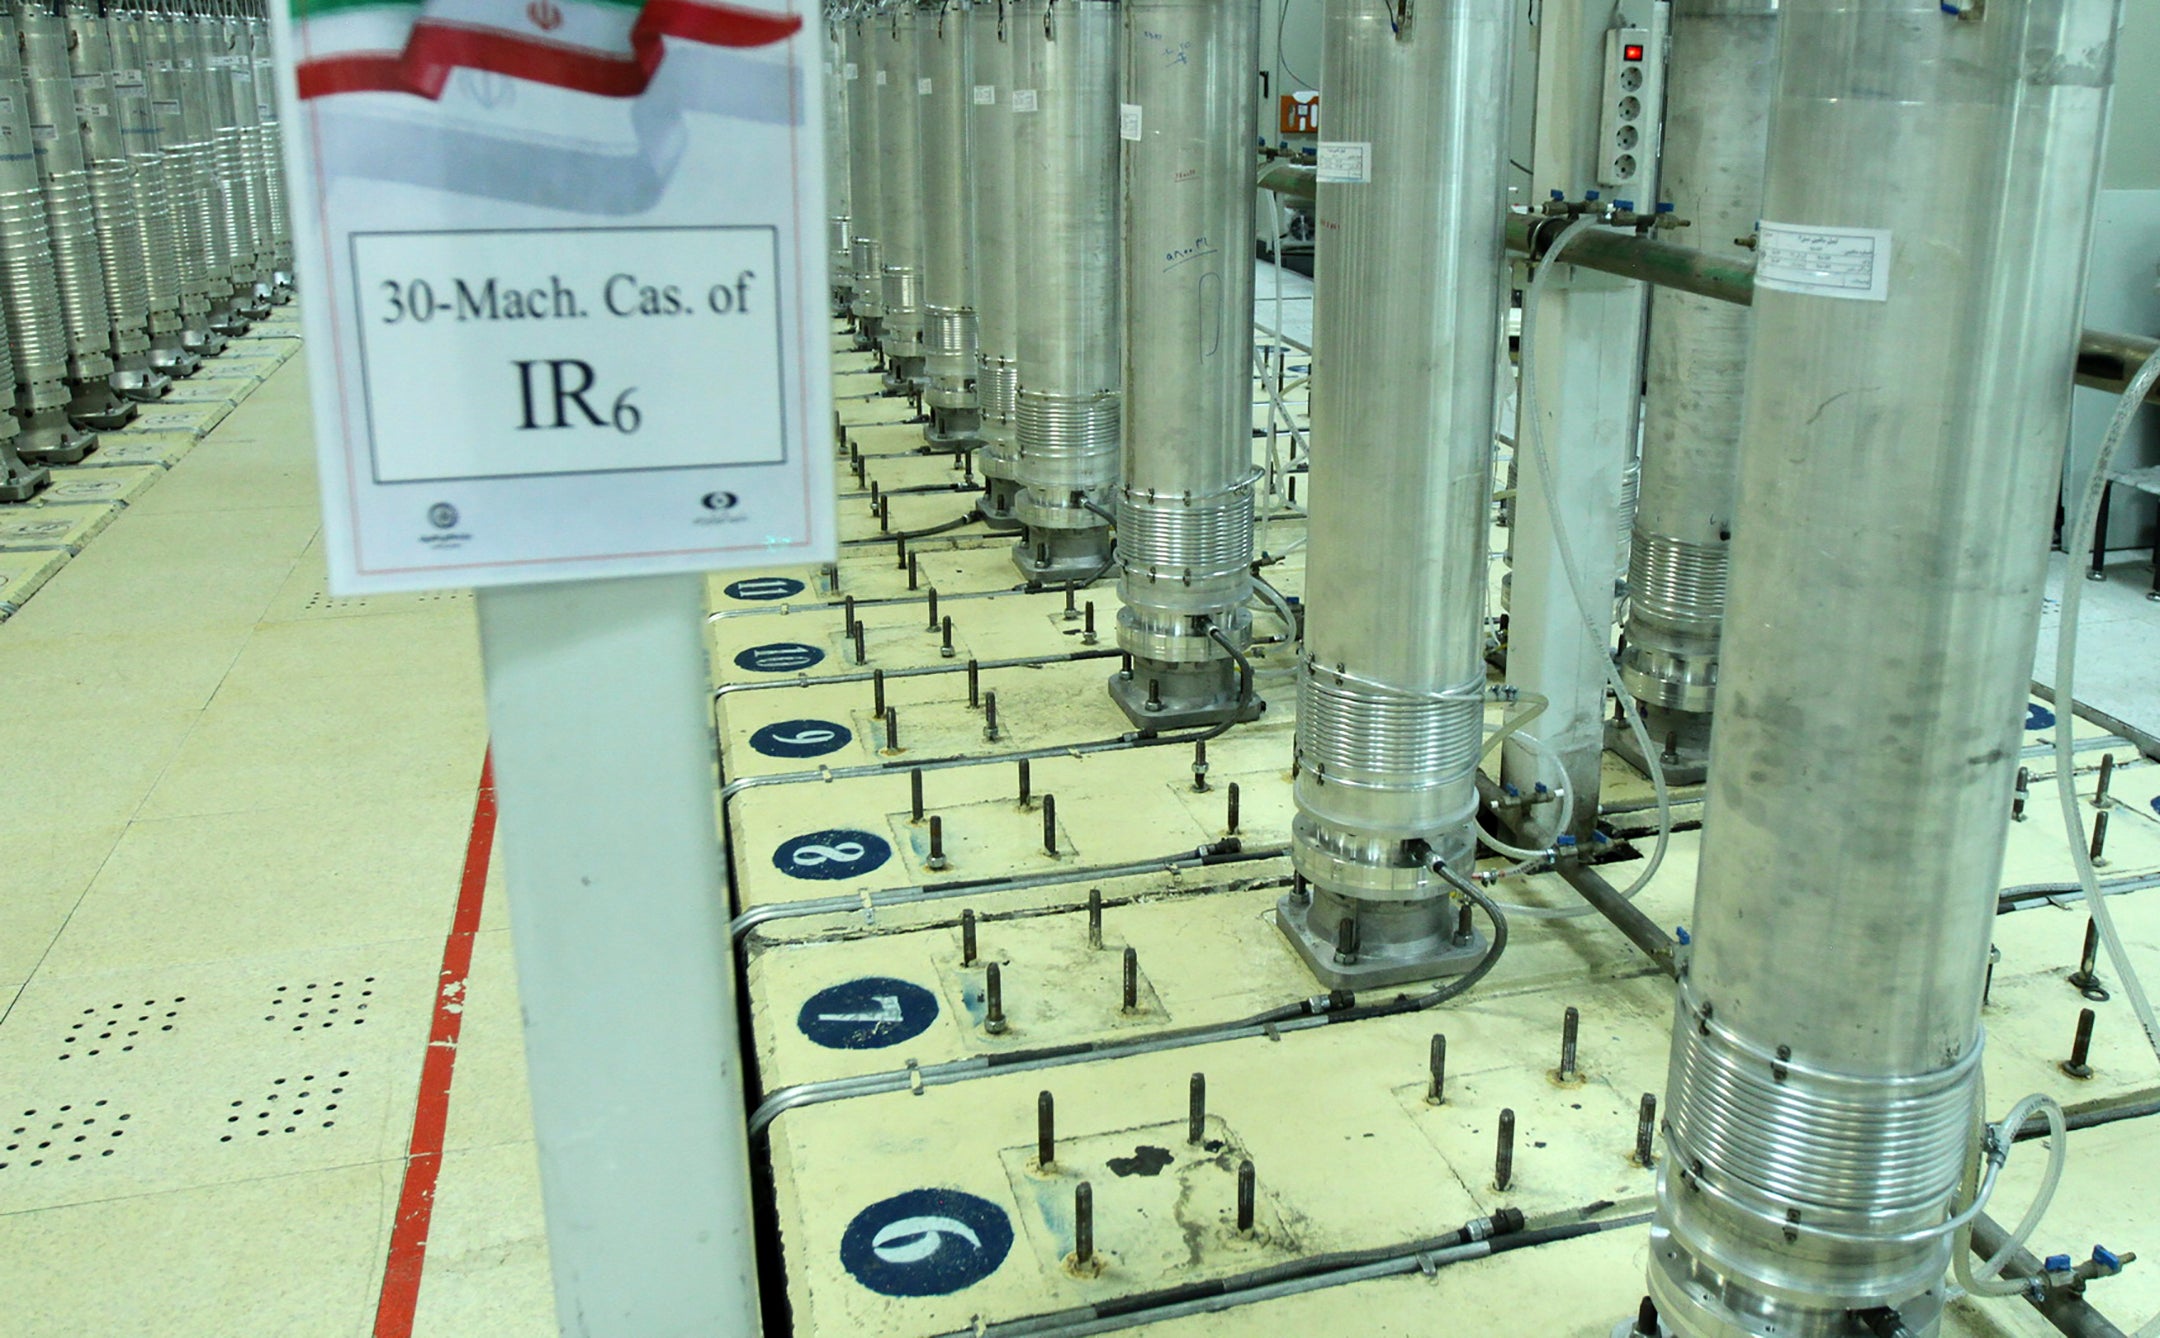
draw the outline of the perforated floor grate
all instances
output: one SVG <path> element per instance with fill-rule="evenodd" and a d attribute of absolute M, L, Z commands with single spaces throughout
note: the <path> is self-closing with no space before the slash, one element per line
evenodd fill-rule
<path fill-rule="evenodd" d="M 109 1099 L 100 1098 L 86 1103 L 66 1102 L 53 1106 L 24 1108 L 10 1129 L 7 1142 L 0 1144 L 0 1171 L 35 1169 L 57 1163 L 79 1162 L 91 1157 L 112 1157 L 118 1149 L 117 1143 L 125 1134 L 132 1113 L 112 1107 Z"/>

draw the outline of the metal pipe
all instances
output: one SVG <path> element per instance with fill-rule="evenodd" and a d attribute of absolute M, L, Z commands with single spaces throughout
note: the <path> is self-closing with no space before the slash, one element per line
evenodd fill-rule
<path fill-rule="evenodd" d="M 1252 332 L 1254 221 L 1250 187 L 1251 76 L 1258 59 L 1258 0 L 1129 0 L 1125 7 L 1123 116 L 1127 337 L 1125 350 L 1123 484 L 1116 497 L 1121 578 L 1118 644 L 1134 656 L 1136 673 L 1109 679 L 1110 695 L 1136 725 L 1179 726 L 1255 717 L 1263 704 L 1240 693 L 1235 657 L 1208 634 L 1214 628 L 1239 650 L 1250 643 L 1255 472 L 1252 463 Z M 1152 708 L 1144 686 L 1158 684 Z"/>
<path fill-rule="evenodd" d="M 2050 1287 L 2036 1294 L 2027 1292 L 2025 1300 L 2056 1329 L 2070 1338 L 2129 1338 L 2125 1332 L 2094 1308 L 2079 1291 Z M 1974 1220 L 1971 1236 L 1971 1249 L 1976 1256 L 1989 1259 L 2009 1241 L 2009 1231 L 1984 1213 Z M 2010 1279 L 2045 1278 L 2042 1262 L 2022 1247 L 2011 1254 L 2000 1275 Z"/>
<path fill-rule="evenodd" d="M 1003 3 L 981 0 L 968 9 L 971 74 L 967 187 L 973 234 L 977 354 L 975 377 L 979 410 L 977 464 L 984 478 L 984 494 L 979 506 L 988 527 L 1002 531 L 1020 527 L 1012 508 L 1018 488 L 1014 416 L 1016 412 L 1018 336 L 1016 300 L 1018 283 L 1016 121 L 1012 100 L 1015 53 L 1018 43 L 1017 16 Z"/>
<path fill-rule="evenodd" d="M 1671 1131 L 1650 1255 L 1650 1291 L 1675 1335 L 1860 1335 L 1888 1309 L 1913 1334 L 1937 1332 L 1952 1241 L 1944 1226 L 1975 1149 L 1983 1039 L 1978 1015 L 2046 556 L 2047 514 L 2063 440 L 2119 0 L 2039 0 L 1960 18 L 1930 0 L 1785 0 L 1763 212 L 1765 252 L 1780 265 L 1754 305 L 1719 708 L 1688 970 L 1680 985 L 1667 1098 Z M 1857 714 L 1836 686 L 1841 667 L 1864 660 L 1896 705 Z M 1815 247 L 1836 248 L 1868 287 L 1826 292 Z M 1824 228 L 1880 229 L 1838 242 Z"/>
<path fill-rule="evenodd" d="M 1699 768 L 1707 750 L 1726 583 L 1747 343 L 1747 312 L 1704 296 L 1661 288 L 1653 291 L 1647 344 L 1642 467 L 1629 552 L 1629 611 L 1620 663 L 1621 678 L 1646 709 L 1649 735 L 1673 743 L 1667 763 Z M 1660 193 L 1674 203 L 1708 254 L 1745 259 L 1743 241 L 1758 219 L 1776 49 L 1778 0 L 1679 0 L 1673 10 Z"/>
<path fill-rule="evenodd" d="M 1020 176 L 1018 215 L 1032 231 L 1019 256 L 1019 389 L 1014 413 L 1020 491 L 1013 512 L 1026 529 L 1012 556 L 1023 577 L 1040 585 L 1095 578 L 1110 563 L 1108 512 L 1118 480 L 1121 402 L 1120 229 L 1118 107 L 1119 0 L 1027 0 L 1010 10 L 1015 25 L 1016 153 Z"/>
<path fill-rule="evenodd" d="M 924 221 L 923 291 L 926 386 L 923 399 L 930 418 L 925 435 L 930 444 L 965 450 L 974 444 L 980 419 L 975 380 L 977 315 L 973 303 L 972 246 L 966 182 L 971 98 L 968 59 L 968 9 L 953 5 L 924 15 L 920 24 L 921 156 Z"/>
<path fill-rule="evenodd" d="M 880 340 L 888 365 L 886 383 L 887 393 L 910 393 L 922 383 L 924 355 L 921 300 L 924 201 L 921 192 L 921 97 L 918 91 L 919 59 L 917 27 L 923 21 L 916 0 L 897 0 L 877 21 L 881 84 L 878 94 L 881 206 L 883 313 Z"/>
<path fill-rule="evenodd" d="M 1370 145 L 1366 171 L 1319 191 L 1312 436 L 1332 466 L 1311 476 L 1306 601 L 1308 616 L 1296 735 L 1294 862 L 1312 895 L 1280 902 L 1277 922 L 1319 978 L 1331 986 L 1361 988 L 1464 972 L 1486 951 L 1481 938 L 1457 945 L 1450 887 L 1432 865 L 1470 866 L 1484 697 L 1484 609 L 1498 341 L 1504 296 L 1503 222 L 1514 21 L 1504 8 L 1469 0 L 1422 4 L 1406 22 L 1389 0 L 1330 0 L 1324 24 L 1331 139 Z M 1330 948 L 1344 923 L 1357 922 L 1358 961 L 1338 965 Z"/>

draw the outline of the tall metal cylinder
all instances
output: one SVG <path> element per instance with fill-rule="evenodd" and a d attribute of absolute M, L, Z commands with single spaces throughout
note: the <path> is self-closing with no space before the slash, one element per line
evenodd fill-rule
<path fill-rule="evenodd" d="M 919 37 L 924 228 L 923 303 L 926 385 L 923 399 L 930 418 L 925 435 L 934 446 L 972 450 L 980 421 L 975 378 L 977 312 L 974 305 L 973 250 L 965 181 L 972 90 L 969 76 L 966 7 L 954 3 L 923 14 Z"/>
<path fill-rule="evenodd" d="M 846 21 L 836 13 L 828 15 L 823 80 L 826 108 L 825 143 L 825 173 L 827 200 L 828 260 L 835 312 L 845 314 L 853 295 L 850 187 L 850 89 L 845 75 L 849 59 Z"/>
<path fill-rule="evenodd" d="M 182 346 L 195 355 L 213 356 L 223 349 L 223 337 L 212 325 L 213 298 L 229 295 L 229 284 L 218 285 L 213 278 L 214 247 L 202 154 L 195 136 L 202 134 L 200 114 L 190 114 L 188 85 L 194 61 L 193 46 L 180 16 L 159 0 L 135 0 L 129 11 L 140 34 L 148 92 L 160 154 L 165 163 L 166 197 L 180 259 Z"/>
<path fill-rule="evenodd" d="M 924 226 L 921 168 L 921 107 L 917 28 L 926 20 L 914 0 L 897 0 L 878 25 L 884 82 L 879 91 L 879 123 L 882 244 L 884 253 L 882 348 L 887 360 L 887 393 L 912 393 L 920 389 L 925 377 L 921 290 Z"/>
<path fill-rule="evenodd" d="M 153 400 L 169 388 L 169 380 L 150 366 L 151 292 L 132 160 L 128 154 L 109 31 L 98 0 L 65 0 L 63 11 L 81 143 L 110 324 L 110 349 L 116 366 L 110 382 L 123 396 Z M 163 314 L 168 323 L 178 314 L 169 307 Z"/>
<path fill-rule="evenodd" d="M 253 72 L 258 135 L 255 142 L 267 229 L 263 243 L 271 273 L 272 299 L 279 302 L 289 301 L 293 284 L 293 245 L 285 186 L 283 148 L 274 48 L 265 10 L 267 0 L 249 0 L 244 20 Z"/>
<path fill-rule="evenodd" d="M 211 327 L 227 335 L 243 333 L 248 323 L 239 313 L 237 273 L 239 219 L 231 184 L 222 170 L 222 150 L 217 136 L 226 112 L 209 61 L 214 53 L 208 33 L 209 23 L 188 0 L 165 0 L 172 51 L 172 71 L 184 132 L 175 140 L 187 162 L 192 189 L 189 202 L 194 215 L 194 243 L 201 248 L 210 300 Z"/>
<path fill-rule="evenodd" d="M 94 447 L 96 438 L 72 426 L 65 413 L 71 398 L 66 380 L 70 364 L 69 338 L 58 286 L 44 194 L 34 148 L 33 126 L 19 43 L 0 40 L 0 314 L 4 314 L 14 370 L 9 383 L 14 409 L 22 424 L 15 449 L 34 464 L 73 464 Z M 13 8 L 0 3 L 0 16 L 14 19 Z"/>
<path fill-rule="evenodd" d="M 242 75 L 236 62 L 235 35 L 221 8 L 205 0 L 191 0 L 191 26 L 196 44 L 195 80 L 207 118 L 210 183 L 214 227 L 219 234 L 223 273 L 234 288 L 234 318 L 240 324 L 254 317 L 259 264 L 256 243 L 253 181 L 249 175 L 240 103 L 249 102 L 248 113 L 252 117 L 252 96 L 241 96 L 238 83 Z"/>
<path fill-rule="evenodd" d="M 111 54 L 110 81 L 121 146 L 130 166 L 129 180 L 134 199 L 146 297 L 151 365 L 167 373 L 188 374 L 198 361 L 182 346 L 182 268 L 176 220 L 169 202 L 165 164 L 157 143 L 158 126 L 149 91 L 140 15 L 129 6 L 106 3 L 104 21 Z"/>
<path fill-rule="evenodd" d="M 14 18 L 19 30 L 31 119 L 31 135 L 46 206 L 50 243 L 68 344 L 68 379 L 80 388 L 101 385 L 114 369 L 111 354 L 113 327 L 68 51 L 68 32 L 53 0 L 16 0 Z"/>
<path fill-rule="evenodd" d="M 1653 292 L 1646 360 L 1645 442 L 1629 560 L 1629 614 L 1620 666 L 1622 678 L 1646 708 L 1650 736 L 1690 771 L 1700 771 L 1707 749 L 1727 580 L 1748 330 L 1747 310 L 1673 288 Z M 1742 243 L 1760 215 L 1762 174 L 1776 61 L 1778 0 L 1682 0 L 1674 6 L 1660 191 L 1691 224 L 1689 239 L 1710 254 L 1748 262 Z"/>
<path fill-rule="evenodd" d="M 1015 7 L 1017 155 L 1021 193 L 1017 217 L 1030 232 L 1019 251 L 1019 382 L 1015 418 L 1019 490 L 1013 510 L 1026 529 L 1012 557 L 1030 583 L 1083 582 L 1103 573 L 1111 560 L 1108 521 L 1119 473 L 1121 358 L 1118 55 L 1120 37 L 1119 0 L 1040 0 Z"/>
<path fill-rule="evenodd" d="M 257 315 L 268 313 L 274 245 L 271 226 L 264 137 L 252 40 L 245 18 L 229 3 L 214 21 L 213 36 L 222 43 L 223 76 L 232 109 L 226 163 L 240 197 L 237 206 L 242 217 L 246 251 L 238 260 L 242 279 L 248 283 Z"/>
<path fill-rule="evenodd" d="M 1306 657 L 1300 672 L 1293 862 L 1303 884 L 1281 903 L 1279 925 L 1324 982 L 1363 987 L 1462 971 L 1474 961 L 1483 943 L 1456 944 L 1448 888 L 1429 867 L 1436 857 L 1465 868 L 1471 858 L 1484 696 L 1484 610 L 1499 335 L 1505 300 L 1504 208 L 1513 16 L 1487 0 L 1418 0 L 1406 12 L 1387 0 L 1331 0 L 1326 12 L 1324 87 L 1331 89 L 1327 132 L 1364 165 L 1318 188 L 1313 439 L 1328 468 L 1314 471 L 1309 498 Z"/>
<path fill-rule="evenodd" d="M 1012 102 L 1014 55 L 1021 33 L 1018 15 L 998 0 L 978 0 L 968 11 L 971 73 L 969 158 L 965 176 L 973 236 L 977 353 L 975 379 L 979 410 L 977 464 L 985 483 L 980 508 L 990 528 L 1008 530 L 1019 526 L 1012 507 L 1018 490 L 1014 419 L 1018 384 L 1017 281 L 1017 174 L 1014 145 L 1017 126 Z"/>
<path fill-rule="evenodd" d="M 858 14 L 846 23 L 847 59 L 842 71 L 848 92 L 852 302 L 850 308 L 862 347 L 879 348 L 883 310 L 883 261 L 882 232 L 883 204 L 880 100 L 882 92 L 882 44 L 879 34 L 880 20 L 875 14 Z"/>
<path fill-rule="evenodd" d="M 1650 1288 L 1670 1330 L 1684 1335 L 1858 1335 L 1938 1330 L 1957 1185 L 1973 1159 L 1983 1044 L 1980 1009 L 2072 375 L 2119 0 L 2030 0 L 1955 16 L 1933 0 L 1785 0 L 1762 219 L 1719 696 L 1689 967 L 1680 984 L 1669 1078 L 1669 1140 L 1651 1249 Z"/>
<path fill-rule="evenodd" d="M 1123 481 L 1117 503 L 1120 582 L 1119 643 L 1133 665 L 1109 680 L 1113 698 L 1136 724 L 1170 726 L 1255 716 L 1261 708 L 1231 653 L 1250 642 L 1253 544 L 1252 325 L 1254 234 L 1251 131 L 1259 25 L 1257 0 L 1126 0 L 1124 42 L 1124 267 L 1127 334 L 1124 379 Z"/>

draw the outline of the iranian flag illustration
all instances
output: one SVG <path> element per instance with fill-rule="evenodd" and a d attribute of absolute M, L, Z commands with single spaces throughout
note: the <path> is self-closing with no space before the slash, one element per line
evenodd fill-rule
<path fill-rule="evenodd" d="M 352 92 L 398 92 L 438 99 L 455 69 L 469 68 L 606 97 L 633 98 L 643 93 L 665 56 L 665 37 L 720 47 L 763 47 L 784 41 L 801 28 L 801 18 L 710 0 L 291 0 L 299 50 L 298 83 L 302 99 Z M 395 49 L 380 44 L 400 38 Z"/>
<path fill-rule="evenodd" d="M 402 63 L 408 39 L 423 7 L 421 0 L 292 0 L 296 44 L 300 52 L 297 70 L 301 98 L 311 98 L 350 92 L 404 90 Z"/>

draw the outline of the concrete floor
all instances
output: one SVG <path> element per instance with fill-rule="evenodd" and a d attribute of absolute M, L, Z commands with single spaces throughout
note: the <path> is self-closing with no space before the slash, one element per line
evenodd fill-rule
<path fill-rule="evenodd" d="M 385 1265 L 405 1183 L 415 1108 L 486 742 L 471 599 L 463 594 L 333 599 L 324 589 L 304 356 L 277 371 L 0 627 L 0 748 L 11 783 L 0 809 L 0 1307 L 0 1331 L 12 1335 L 540 1335 L 555 1331 L 501 888 L 490 881 L 477 935 L 416 1316 L 407 1329 L 377 1325 Z"/>

